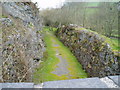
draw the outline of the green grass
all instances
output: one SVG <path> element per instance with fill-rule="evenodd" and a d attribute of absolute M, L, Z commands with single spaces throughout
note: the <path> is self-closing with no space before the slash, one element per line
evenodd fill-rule
<path fill-rule="evenodd" d="M 0 17 L 4 18 L 8 18 L 8 16 L 2 15 Z"/>
<path fill-rule="evenodd" d="M 120 46 L 119 45 L 120 39 L 111 38 L 113 39 L 108 38 L 107 42 L 109 43 L 113 50 L 113 51 L 117 51 L 120 50 Z"/>
<path fill-rule="evenodd" d="M 60 61 L 59 58 L 56 57 L 56 50 L 60 50 L 58 51 L 62 54 L 62 58 L 63 57 L 67 60 L 68 64 L 68 67 L 67 67 L 70 73 L 68 73 L 72 76 L 70 77 L 71 79 L 82 78 L 86 78 L 87 76 L 87 75 L 84 70 L 83 70 L 81 65 L 79 63 L 75 57 L 70 51 L 70 50 L 61 43 L 54 34 L 54 32 L 49 32 L 49 31 L 48 27 L 45 27 L 44 30 L 45 31 L 44 34 L 44 39 L 46 46 L 47 44 L 46 51 L 46 52 L 44 56 L 47 58 L 44 58 L 44 60 L 39 66 L 36 70 L 36 72 L 34 74 L 34 82 L 37 83 L 48 81 L 61 80 L 63 80 L 70 79 L 66 76 L 68 75 L 65 75 L 59 76 L 50 72 L 54 71 L 56 68 L 56 66 L 59 62 Z M 53 46 L 53 44 L 56 44 L 60 46 L 57 47 Z M 56 30 L 55 27 L 54 30 Z M 54 39 L 54 43 L 53 41 Z"/>
<path fill-rule="evenodd" d="M 89 7 L 97 7 L 99 4 L 99 2 L 90 2 L 86 5 Z"/>
<path fill-rule="evenodd" d="M 91 17 L 92 14 L 93 16 L 94 12 L 95 14 L 98 9 L 99 8 L 86 8 L 86 17 Z M 99 4 L 99 2 L 91 2 L 87 3 L 87 6 L 85 7 L 97 7 Z"/>
<path fill-rule="evenodd" d="M 53 30 L 52 34 L 53 33 L 58 30 L 57 29 L 57 28 L 45 26 L 44 29 L 44 31 L 50 31 L 50 28 L 52 32 Z"/>
<path fill-rule="evenodd" d="M 86 11 L 86 19 L 87 17 L 91 17 L 92 14 L 93 16 L 94 12 L 95 14 L 98 9 L 99 8 L 87 8 Z"/>

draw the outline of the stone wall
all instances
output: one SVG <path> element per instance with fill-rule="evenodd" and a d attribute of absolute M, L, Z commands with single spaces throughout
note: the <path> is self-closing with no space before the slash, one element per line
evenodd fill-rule
<path fill-rule="evenodd" d="M 69 48 L 71 51 L 76 57 L 81 64 L 82 64 L 83 68 L 84 69 L 85 69 L 89 76 L 90 77 L 97 77 L 95 76 L 101 77 L 111 75 L 119 74 L 118 63 L 117 56 L 116 58 L 109 45 L 109 44 L 106 43 L 104 38 L 97 34 L 97 33 L 86 30 L 85 30 L 81 27 L 77 28 L 79 27 L 76 28 L 77 29 L 79 30 L 76 30 L 75 29 L 75 27 L 67 26 L 62 26 L 64 27 L 59 28 L 56 34 L 59 38 L 64 44 L 65 46 L 69 47 Z"/>
<path fill-rule="evenodd" d="M 39 11 L 35 4 L 31 2 L 3 2 L 2 4 L 1 2 L 2 10 L 2 15 L 0 19 L 0 27 L 2 27 L 2 33 L 1 31 L 2 37 L 2 77 L 2 81 L 5 82 L 31 82 L 34 69 L 39 62 L 41 61 L 43 55 L 44 49 L 45 51 L 44 44 L 42 39 L 42 35 L 38 33 L 41 30 L 42 26 L 42 20 L 40 16 L 39 15 Z"/>

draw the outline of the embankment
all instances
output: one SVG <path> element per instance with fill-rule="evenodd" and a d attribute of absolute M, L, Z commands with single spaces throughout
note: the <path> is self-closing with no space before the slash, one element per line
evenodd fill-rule
<path fill-rule="evenodd" d="M 105 76 L 119 74 L 118 61 L 117 57 L 114 54 L 110 46 L 105 40 L 102 36 L 96 33 L 85 29 L 81 27 L 77 28 L 69 26 L 64 26 L 60 28 L 59 28 L 56 34 L 62 42 L 63 42 L 65 46 L 69 47 L 69 48 L 73 54 L 77 57 L 78 61 L 82 64 L 83 68 L 84 69 L 86 70 L 90 77 L 94 77 L 98 76 L 99 77 L 103 77 Z"/>
<path fill-rule="evenodd" d="M 35 4 L 31 2 L 4 2 L 0 3 L 2 7 L 2 15 L 0 19 L 0 25 L 2 28 L 1 34 L 2 34 L 2 74 L 2 82 L 31 82 L 34 69 L 43 56 L 44 46 L 44 45 L 41 34 L 38 34 L 38 31 L 40 31 L 42 27 L 41 23 L 42 23 L 41 17 L 39 15 L 39 11 Z"/>

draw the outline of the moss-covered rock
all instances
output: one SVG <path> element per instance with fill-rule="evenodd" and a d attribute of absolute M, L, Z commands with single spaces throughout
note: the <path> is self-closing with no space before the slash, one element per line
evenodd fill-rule
<path fill-rule="evenodd" d="M 68 46 L 73 53 L 77 58 L 82 65 L 83 67 L 88 73 L 90 77 L 94 77 L 98 76 L 101 77 L 109 75 L 114 75 L 119 73 L 118 64 L 118 60 L 110 46 L 106 41 L 105 38 L 95 32 L 90 31 L 85 29 L 81 27 L 77 28 L 74 28 L 70 26 L 63 27 L 59 28 L 56 34 L 65 45 Z"/>

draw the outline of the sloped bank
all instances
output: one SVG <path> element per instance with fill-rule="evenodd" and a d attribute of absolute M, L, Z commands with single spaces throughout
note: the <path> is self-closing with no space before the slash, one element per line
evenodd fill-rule
<path fill-rule="evenodd" d="M 57 30 L 56 34 L 59 38 L 64 44 L 65 46 L 69 47 L 69 48 L 73 53 L 81 64 L 82 64 L 83 68 L 84 69 L 86 70 L 90 77 L 97 77 L 95 76 L 101 77 L 111 75 L 119 74 L 118 62 L 117 58 L 112 51 L 109 45 L 109 44 L 106 43 L 104 38 L 101 37 L 101 36 L 94 32 L 91 32 L 87 30 L 82 29 L 82 27 L 79 27 L 79 30 L 75 30 L 75 28 L 70 26 L 63 26 Z"/>
<path fill-rule="evenodd" d="M 0 21 L 0 27 L 2 27 L 2 49 L 2 82 L 31 82 L 33 77 L 32 77 L 34 69 L 35 68 L 37 63 L 42 59 L 43 55 L 44 48 L 44 44 L 42 39 L 42 35 L 37 33 L 40 31 L 42 26 L 41 24 L 42 22 L 41 17 L 39 17 L 39 11 L 35 4 L 31 2 L 2 2 L 0 4 L 2 7 L 2 15 Z M 38 62 L 36 62 L 37 60 Z"/>

